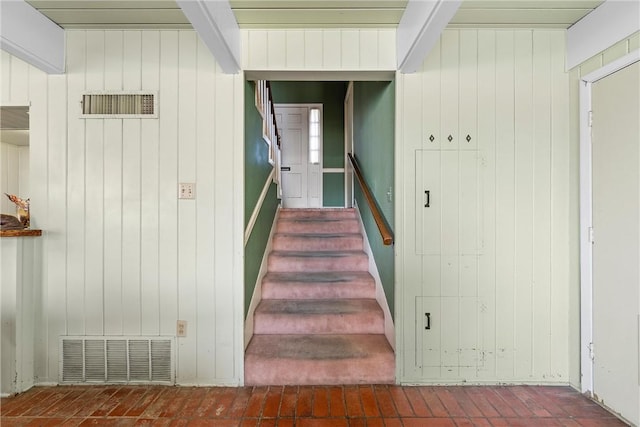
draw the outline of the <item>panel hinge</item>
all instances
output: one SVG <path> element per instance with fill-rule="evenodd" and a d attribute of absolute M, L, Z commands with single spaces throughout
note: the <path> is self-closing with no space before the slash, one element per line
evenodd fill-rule
<path fill-rule="evenodd" d="M 593 227 L 589 227 L 588 230 L 588 235 L 589 241 L 592 245 L 594 242 L 594 231 Z"/>
<path fill-rule="evenodd" d="M 590 110 L 588 112 L 588 126 L 591 127 L 592 127 L 593 117 L 593 112 L 594 111 Z"/>
<path fill-rule="evenodd" d="M 588 346 L 589 354 L 589 358 L 593 361 L 595 357 L 594 354 L 594 345 L 592 341 Z"/>

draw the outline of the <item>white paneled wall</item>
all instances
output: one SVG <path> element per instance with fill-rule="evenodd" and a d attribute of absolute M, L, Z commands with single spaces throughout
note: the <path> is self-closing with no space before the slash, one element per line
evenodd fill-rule
<path fill-rule="evenodd" d="M 2 101 L 31 101 L 31 153 L 32 225 L 44 229 L 43 283 L 36 366 L 37 382 L 58 382 L 58 336 L 67 334 L 88 335 L 175 335 L 177 319 L 188 321 L 187 337 L 177 339 L 177 382 L 181 384 L 239 384 L 243 378 L 242 225 L 242 172 L 243 75 L 224 75 L 194 31 L 67 31 L 67 74 L 49 77 L 2 51 Z M 92 90 L 149 90 L 158 92 L 158 119 L 79 119 L 81 93 Z M 177 200 L 178 182 L 197 183 L 196 200 Z"/>
<path fill-rule="evenodd" d="M 569 79 L 564 69 L 564 31 L 544 30 L 447 30 L 416 74 L 397 74 L 397 98 L 396 181 L 402 196 L 403 223 L 398 227 L 398 273 L 400 278 L 398 316 L 400 381 L 408 382 L 569 382 L 569 357 L 570 229 L 569 198 L 570 194 Z M 424 208 L 426 185 L 431 192 L 431 207 Z M 431 314 L 431 329 L 425 330 L 425 311 Z"/>
<path fill-rule="evenodd" d="M 396 38 L 395 29 L 310 29 L 264 30 L 242 30 L 243 69 L 252 70 L 295 70 L 324 71 L 347 71 L 351 70 L 368 71 L 396 70 L 395 42 Z"/>
<path fill-rule="evenodd" d="M 16 205 L 11 202 L 3 193 L 15 194 L 23 198 L 29 198 L 29 147 L 4 143 L 0 143 L 0 212 L 12 214 L 16 214 Z"/>

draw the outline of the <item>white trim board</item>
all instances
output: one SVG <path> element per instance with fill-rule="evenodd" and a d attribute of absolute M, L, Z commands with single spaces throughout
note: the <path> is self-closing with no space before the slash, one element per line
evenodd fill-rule
<path fill-rule="evenodd" d="M 1 11 L 0 34 L 0 47 L 10 53 L 49 74 L 62 74 L 65 70 L 65 33 L 63 29 L 23 0 L 18 1 L 1 1 L 0 6 Z"/>
<path fill-rule="evenodd" d="M 209 49 L 224 72 L 228 74 L 237 74 L 241 69 L 241 42 L 240 30 L 228 0 L 207 1 L 203 0 L 177 0 L 177 3 L 198 34 L 200 38 Z"/>
<path fill-rule="evenodd" d="M 594 10 L 568 29 L 566 38 L 567 52 L 567 69 L 571 69 L 604 50 L 640 30 L 640 1 L 634 0 L 607 0 Z"/>
<path fill-rule="evenodd" d="M 291 71 L 269 70 L 245 70 L 245 77 L 249 80 L 295 81 L 389 81 L 395 80 L 395 70 L 381 71 Z"/>
<path fill-rule="evenodd" d="M 461 0 L 433 0 L 429 1 L 419 0 L 409 0 L 397 29 L 397 67 L 403 73 L 412 73 L 418 70 L 428 54 L 439 39 L 443 31 L 455 14 L 462 2 Z"/>
<path fill-rule="evenodd" d="M 254 208 L 244 233 L 244 246 L 246 246 L 250 237 L 267 194 L 275 175 L 275 169 L 272 169 L 267 178 L 264 185 L 257 202 Z"/>
<path fill-rule="evenodd" d="M 347 154 L 353 153 L 353 103 L 354 83 L 353 81 L 349 81 L 345 95 L 344 104 L 344 177 L 344 204 L 345 208 L 353 207 L 353 196 L 354 192 L 353 183 L 353 171 Z"/>
<path fill-rule="evenodd" d="M 591 232 L 593 226 L 592 205 L 592 173 L 591 132 L 590 128 L 592 103 L 591 98 L 592 84 L 640 60 L 640 50 L 636 50 L 613 62 L 593 72 L 581 77 L 580 88 L 580 248 L 581 290 L 581 343 L 580 347 L 581 359 L 581 392 L 593 394 L 593 360 L 592 356 L 593 328 L 593 304 L 592 293 L 593 281 L 592 270 L 593 254 Z"/>
<path fill-rule="evenodd" d="M 255 284 L 254 289 L 247 313 L 246 319 L 244 323 L 244 339 L 243 356 L 246 351 L 254 332 L 254 321 L 255 311 L 262 298 L 261 286 L 264 278 L 268 271 L 268 265 L 267 267 L 268 258 L 273 246 L 273 236 L 274 236 L 281 209 L 278 205 L 272 224 L 263 256 L 261 262 L 257 278 Z"/>

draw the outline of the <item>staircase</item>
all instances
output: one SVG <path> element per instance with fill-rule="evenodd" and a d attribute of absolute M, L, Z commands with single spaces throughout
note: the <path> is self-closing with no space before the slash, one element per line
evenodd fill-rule
<path fill-rule="evenodd" d="M 268 271 L 262 282 L 262 300 L 254 312 L 254 334 L 245 353 L 245 385 L 315 385 L 393 383 L 395 376 L 395 360 L 393 351 L 384 334 L 384 314 L 375 297 L 375 283 L 368 271 L 369 259 L 363 248 L 363 241 L 355 209 L 281 209 L 273 240 L 273 248 L 268 259 Z"/>

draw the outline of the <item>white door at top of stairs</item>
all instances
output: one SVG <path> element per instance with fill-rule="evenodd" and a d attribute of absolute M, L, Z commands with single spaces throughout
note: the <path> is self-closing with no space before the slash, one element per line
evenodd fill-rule
<path fill-rule="evenodd" d="M 298 105 L 287 104 L 283 105 L 275 105 L 276 118 L 281 134 L 281 159 L 282 203 L 284 208 L 314 208 L 322 206 L 321 180 L 322 162 L 321 140 L 320 135 L 321 123 L 318 119 L 317 123 L 310 123 L 310 114 L 321 117 L 320 109 L 306 105 Z M 312 140 L 318 144 L 313 147 L 309 146 Z M 310 135 L 313 131 L 314 135 Z"/>

